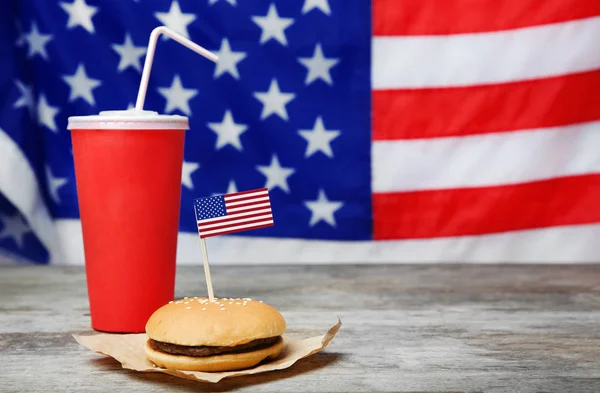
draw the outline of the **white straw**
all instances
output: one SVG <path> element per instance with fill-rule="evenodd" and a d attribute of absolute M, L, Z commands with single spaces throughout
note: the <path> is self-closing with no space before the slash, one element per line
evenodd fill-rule
<path fill-rule="evenodd" d="M 143 109 L 145 98 L 147 91 L 150 75 L 152 65 L 158 39 L 161 34 L 168 36 L 184 46 L 214 62 L 217 62 L 218 58 L 215 54 L 198 45 L 185 37 L 164 26 L 161 26 L 154 29 L 151 33 L 146 56 L 136 103 L 136 109 L 141 110 Z"/>

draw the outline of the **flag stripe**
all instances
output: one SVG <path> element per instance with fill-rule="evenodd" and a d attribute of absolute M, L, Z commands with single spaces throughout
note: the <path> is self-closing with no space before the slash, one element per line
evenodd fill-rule
<path fill-rule="evenodd" d="M 268 195 L 268 189 L 266 188 L 262 188 L 264 189 L 246 191 L 233 193 L 224 195 L 225 202 L 226 201 L 238 200 L 258 196 Z"/>
<path fill-rule="evenodd" d="M 386 89 L 444 87 L 510 82 L 592 70 L 600 68 L 600 50 L 598 50 L 598 38 L 600 34 L 600 16 L 588 19 L 501 32 L 443 36 L 421 36 L 373 37 L 372 42 L 372 65 L 371 76 L 373 89 Z"/>
<path fill-rule="evenodd" d="M 378 36 L 397 35 L 433 35 L 475 33 L 513 29 L 566 21 L 600 15 L 600 2 L 596 0 L 487 0 L 402 0 L 373 0 L 373 34 Z"/>
<path fill-rule="evenodd" d="M 600 70 L 536 80 L 501 84 L 434 89 L 409 89 L 372 91 L 373 119 L 373 140 L 428 138 L 467 135 L 492 132 L 558 126 L 587 121 L 600 120 L 600 103 L 595 99 L 600 91 Z"/>
<path fill-rule="evenodd" d="M 299 239 L 284 239 L 248 236 L 231 236 L 213 237 L 210 248 L 211 264 L 219 265 L 232 264 L 296 264 L 301 263 L 316 264 L 381 263 L 515 263 L 598 263 L 598 250 L 595 246 L 600 238 L 600 224 L 553 227 L 482 235 L 425 239 L 370 241 L 355 242 Z M 57 245 L 63 252 L 64 257 L 56 262 L 80 266 L 85 262 L 82 239 L 81 222 L 77 219 L 57 219 L 56 223 Z M 199 263 L 197 234 L 181 232 L 178 237 L 177 264 L 195 265 Z"/>
<path fill-rule="evenodd" d="M 244 198 L 239 200 L 235 200 L 232 202 L 227 201 L 226 204 L 227 209 L 231 206 L 235 206 L 237 208 L 251 206 L 257 204 L 257 202 L 265 202 L 265 200 L 268 204 L 269 198 L 268 194 L 267 196 L 262 197 L 258 197 Z M 230 211 L 229 209 L 227 210 Z"/>
<path fill-rule="evenodd" d="M 259 225 L 255 224 L 250 224 L 235 226 L 225 230 L 215 230 L 206 232 L 202 232 L 200 235 L 201 238 L 232 233 L 244 231 L 250 228 L 255 229 L 265 228 L 273 225 L 273 219 L 268 221 L 262 221 L 264 224 Z"/>
<path fill-rule="evenodd" d="M 485 234 L 553 226 L 583 224 L 600 222 L 600 174 L 559 178 L 516 185 L 489 187 L 374 194 L 373 203 L 374 225 L 374 238 L 378 240 L 391 239 L 410 239 Z"/>
<path fill-rule="evenodd" d="M 236 213 L 250 211 L 256 208 L 259 208 L 270 207 L 270 202 L 266 202 L 266 203 L 255 204 L 251 205 L 246 205 L 238 207 L 230 208 L 227 209 L 228 214 L 232 213 Z M 248 209 L 248 206 L 252 206 L 252 209 Z"/>
<path fill-rule="evenodd" d="M 228 230 L 230 228 L 237 227 L 242 224 L 252 226 L 260 224 L 261 225 L 269 221 L 273 220 L 273 216 L 268 215 L 260 217 L 241 219 L 228 222 L 218 223 L 213 223 L 211 227 L 204 228 L 200 228 L 200 234 L 209 233 L 216 231 Z"/>
<path fill-rule="evenodd" d="M 245 222 L 252 222 L 257 220 L 268 219 L 272 219 L 272 214 L 268 213 L 258 213 L 260 214 L 255 214 L 242 217 L 224 218 L 223 220 L 206 223 L 203 222 L 199 223 L 198 227 L 200 231 L 204 231 L 210 228 L 214 228 Z"/>
<path fill-rule="evenodd" d="M 520 183 L 562 176 L 588 174 L 600 171 L 600 121 L 561 127 L 515 132 L 446 138 L 411 140 L 385 141 L 374 142 L 372 152 L 373 177 L 372 182 L 373 192 L 409 191 L 498 185 Z"/>

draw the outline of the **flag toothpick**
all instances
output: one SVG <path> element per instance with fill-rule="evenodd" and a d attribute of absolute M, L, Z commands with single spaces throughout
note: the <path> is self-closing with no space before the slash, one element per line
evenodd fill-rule
<path fill-rule="evenodd" d="M 195 199 L 194 206 L 198 230 L 207 285 L 209 300 L 214 302 L 214 297 L 207 250 L 205 238 L 214 236 L 273 226 L 274 224 L 268 188 L 261 188 L 247 191 L 231 193 L 203 198 Z"/>
<path fill-rule="evenodd" d="M 207 285 L 207 289 L 210 302 L 214 302 L 214 293 L 213 289 L 211 276 L 210 272 L 206 242 L 204 238 L 200 238 L 202 253 L 203 262 L 205 274 Z"/>

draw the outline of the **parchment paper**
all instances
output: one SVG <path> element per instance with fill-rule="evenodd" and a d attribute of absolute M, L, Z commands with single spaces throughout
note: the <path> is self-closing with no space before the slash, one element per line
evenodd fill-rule
<path fill-rule="evenodd" d="M 214 383 L 226 378 L 260 373 L 288 368 L 301 359 L 319 352 L 329 344 L 341 326 L 341 322 L 338 318 L 338 323 L 329 329 L 324 335 L 305 339 L 300 339 L 283 336 L 284 342 L 284 348 L 277 358 L 249 369 L 225 372 L 201 372 L 170 370 L 157 367 L 147 359 L 144 350 L 144 345 L 147 339 L 147 334 L 112 334 L 102 333 L 91 335 L 73 335 L 74 339 L 81 345 L 95 352 L 109 356 L 120 362 L 123 368 L 144 372 L 161 372 L 182 378 Z"/>

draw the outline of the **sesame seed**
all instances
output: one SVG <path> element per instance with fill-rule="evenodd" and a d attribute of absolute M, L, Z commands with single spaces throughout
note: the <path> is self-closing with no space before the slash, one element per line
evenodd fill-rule
<path fill-rule="evenodd" d="M 237 302 L 235 303 L 238 305 L 242 304 L 243 303 Z"/>
<path fill-rule="evenodd" d="M 184 302 L 185 305 L 189 304 L 189 302 L 185 301 L 187 302 Z"/>
<path fill-rule="evenodd" d="M 192 308 L 188 306 L 188 307 L 185 308 L 188 309 L 188 310 Z"/>
<path fill-rule="evenodd" d="M 206 309 L 207 308 L 202 308 L 202 311 L 205 311 Z"/>
<path fill-rule="evenodd" d="M 261 303 L 263 303 L 263 301 L 258 301 Z"/>
<path fill-rule="evenodd" d="M 188 297 L 184 297 L 184 299 L 188 299 Z"/>
<path fill-rule="evenodd" d="M 181 302 L 180 301 L 176 301 L 175 304 L 180 304 Z"/>
<path fill-rule="evenodd" d="M 169 301 L 169 304 L 172 304 L 173 302 L 174 301 Z"/>
<path fill-rule="evenodd" d="M 222 308 L 219 310 L 223 311 L 227 309 L 226 308 Z"/>

